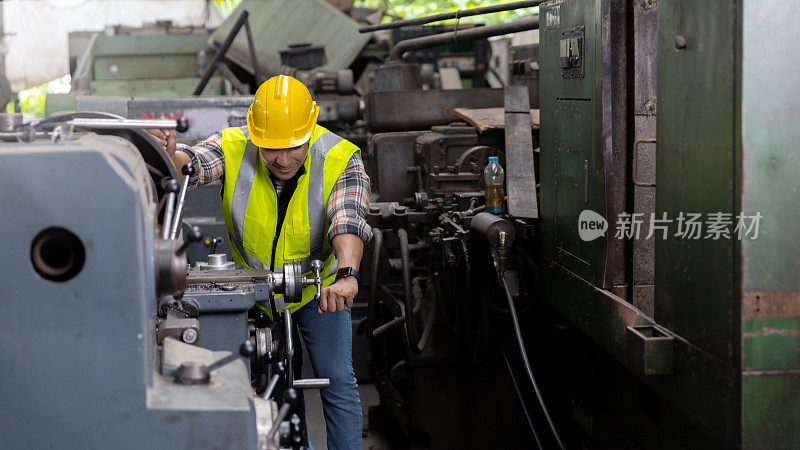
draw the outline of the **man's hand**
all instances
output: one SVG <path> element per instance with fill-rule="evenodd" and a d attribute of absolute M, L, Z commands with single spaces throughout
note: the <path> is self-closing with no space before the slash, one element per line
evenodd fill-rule
<path fill-rule="evenodd" d="M 326 311 L 333 313 L 337 311 L 344 311 L 345 306 L 352 307 L 354 299 L 358 292 L 358 283 L 355 277 L 350 276 L 339 280 L 328 287 L 322 289 L 318 307 L 318 313 L 321 314 Z"/>
<path fill-rule="evenodd" d="M 170 157 L 173 160 L 176 152 L 176 133 L 174 130 L 164 129 L 146 129 L 162 146 L 162 147 Z"/>
<path fill-rule="evenodd" d="M 167 129 L 147 129 L 148 132 L 157 140 L 173 162 L 173 163 L 176 168 L 180 168 L 186 164 L 191 162 L 191 157 L 187 154 L 180 151 L 176 151 L 176 131 Z M 179 177 L 182 178 L 181 171 L 178 170 Z"/>

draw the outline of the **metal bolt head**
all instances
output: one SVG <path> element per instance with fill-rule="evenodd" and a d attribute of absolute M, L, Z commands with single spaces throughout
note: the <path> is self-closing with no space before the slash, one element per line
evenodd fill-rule
<path fill-rule="evenodd" d="M 239 349 L 239 354 L 244 357 L 252 357 L 255 353 L 255 345 L 248 339 L 242 343 Z"/>
<path fill-rule="evenodd" d="M 687 41 L 685 37 L 680 35 L 676 35 L 675 38 L 675 45 L 676 49 L 680 49 L 678 50 L 685 49 L 687 46 Z"/>
<path fill-rule="evenodd" d="M 295 405 L 299 401 L 299 397 L 296 390 L 292 388 L 290 388 L 285 391 L 284 396 L 284 401 L 289 404 L 291 405 Z"/>
<path fill-rule="evenodd" d="M 188 328 L 183 331 L 183 332 L 181 337 L 183 342 L 187 343 L 188 344 L 192 344 L 196 342 L 198 337 L 198 334 L 196 330 L 192 328 Z"/>

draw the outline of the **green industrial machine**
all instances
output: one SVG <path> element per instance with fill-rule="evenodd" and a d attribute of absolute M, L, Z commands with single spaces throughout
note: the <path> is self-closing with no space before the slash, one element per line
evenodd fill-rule
<path fill-rule="evenodd" d="M 164 98 L 191 95 L 199 80 L 206 63 L 211 56 L 206 44 L 209 34 L 193 34 L 134 35 L 98 36 L 91 51 L 92 65 L 91 69 L 92 77 L 89 90 L 89 95 L 122 96 L 130 97 L 141 96 Z M 226 92 L 219 77 L 215 82 L 211 82 L 204 95 L 222 95 Z"/>
<path fill-rule="evenodd" d="M 562 0 L 541 5 L 541 184 L 540 263 L 543 300 L 554 314 L 541 319 L 537 363 L 550 404 L 566 418 L 561 433 L 573 436 L 572 446 L 623 448 L 693 448 L 702 447 L 793 448 L 800 447 L 800 250 L 798 174 L 800 167 L 797 151 L 800 92 L 791 80 L 797 54 L 795 24 L 800 16 L 795 4 L 787 0 L 654 1 Z M 609 221 L 605 236 L 587 242 L 579 236 L 583 210 L 592 210 Z M 662 221 L 648 240 L 651 212 Z M 701 229 L 687 231 L 690 217 L 699 217 Z M 638 238 L 630 227 L 637 217 L 643 221 Z"/>
<path fill-rule="evenodd" d="M 77 109 L 76 96 L 175 98 L 191 96 L 198 84 L 208 62 L 213 56 L 213 52 L 206 43 L 210 35 L 209 31 L 192 27 L 182 28 L 172 26 L 167 22 L 130 30 L 121 26 L 114 34 L 108 35 L 100 33 L 89 34 L 84 32 L 70 34 L 71 50 L 80 49 L 80 55 L 73 57 L 72 84 L 74 89 L 68 94 L 48 94 L 46 101 L 46 114 Z M 209 82 L 202 96 L 232 95 L 232 86 L 217 74 Z"/>

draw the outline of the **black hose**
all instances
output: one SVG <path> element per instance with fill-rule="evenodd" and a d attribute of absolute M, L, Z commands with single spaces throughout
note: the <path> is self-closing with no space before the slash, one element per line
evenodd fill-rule
<path fill-rule="evenodd" d="M 420 284 L 420 277 L 415 277 L 412 281 L 412 295 L 414 299 L 414 304 L 411 316 L 416 316 L 421 311 L 423 302 Z M 404 323 L 406 319 L 406 315 L 395 317 L 388 322 L 374 329 L 372 333 L 372 337 L 376 337 L 397 326 Z M 424 349 L 425 345 L 420 343 L 421 350 Z M 423 332 L 423 338 L 421 338 L 420 342 L 425 338 Z"/>
<path fill-rule="evenodd" d="M 377 311 L 377 292 L 378 288 L 377 284 L 378 276 L 378 268 L 383 242 L 383 235 L 381 230 L 377 228 L 373 228 L 373 253 L 370 290 L 368 304 L 368 321 L 367 338 L 372 339 L 375 326 Z"/>
<path fill-rule="evenodd" d="M 550 416 L 534 377 L 527 355 L 518 320 L 514 303 L 504 276 L 497 273 L 498 278 L 502 286 L 508 301 L 517 341 L 526 371 L 539 403 L 547 420 L 549 426 L 557 441 L 559 448 L 563 450 L 565 448 Z"/>
<path fill-rule="evenodd" d="M 541 450 L 542 446 L 529 413 L 521 391 L 518 383 L 512 369 L 509 361 L 504 351 L 501 350 L 501 354 L 503 358 L 509 373 L 511 380 L 516 392 L 524 413 L 527 419 L 530 428 L 537 443 L 537 447 Z"/>
<path fill-rule="evenodd" d="M 426 286 L 428 293 L 431 297 L 431 304 L 418 345 L 420 351 L 423 351 L 428 344 L 435 318 L 437 304 L 438 300 L 436 295 L 434 292 L 434 281 L 429 277 L 426 281 Z"/>
<path fill-rule="evenodd" d="M 440 307 L 441 309 L 441 314 L 444 323 L 447 328 L 451 331 L 455 331 L 457 322 L 457 311 L 454 307 L 455 318 L 450 318 L 449 308 L 445 299 L 442 293 L 440 280 L 439 275 L 435 273 L 434 275 L 435 279 L 434 283 L 436 294 L 441 303 Z"/>
<path fill-rule="evenodd" d="M 404 307 L 406 334 L 409 346 L 413 352 L 417 354 L 421 353 L 418 343 L 416 326 L 412 302 L 413 298 L 411 288 L 410 259 L 410 254 L 407 231 L 402 228 L 398 230 L 398 236 L 400 245 L 404 290 Z"/>

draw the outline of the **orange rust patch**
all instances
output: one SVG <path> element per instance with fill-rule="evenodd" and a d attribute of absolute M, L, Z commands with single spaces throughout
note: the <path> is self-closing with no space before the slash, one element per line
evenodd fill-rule
<path fill-rule="evenodd" d="M 791 317 L 800 316 L 800 292 L 786 293 L 774 293 L 748 292 L 743 294 L 742 301 L 742 319 L 747 320 L 771 317 Z"/>

